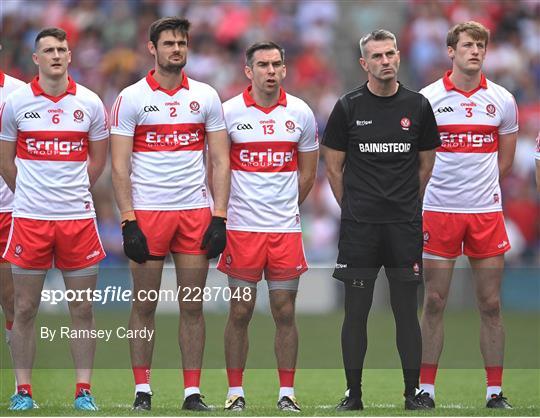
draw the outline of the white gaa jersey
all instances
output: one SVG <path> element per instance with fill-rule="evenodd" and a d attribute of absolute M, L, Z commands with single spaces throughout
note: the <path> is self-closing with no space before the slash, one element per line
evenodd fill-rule
<path fill-rule="evenodd" d="M 228 133 L 231 141 L 231 190 L 228 208 L 227 229 L 260 232 L 296 232 L 301 230 L 298 202 L 298 152 L 310 152 L 318 149 L 317 127 L 313 113 L 305 102 L 281 90 L 279 100 L 275 107 L 263 108 L 256 104 L 250 94 L 251 87 L 223 104 Z"/>
<path fill-rule="evenodd" d="M 9 94 L 26 84 L 24 82 L 8 75 L 4 73 L 0 69 L 0 114 L 1 114 L 7 98 Z M 13 208 L 13 194 L 4 181 L 2 177 L 0 177 L 0 212 L 12 212 Z"/>
<path fill-rule="evenodd" d="M 437 150 L 433 172 L 425 193 L 423 209 L 432 211 L 456 213 L 482 213 L 502 211 L 501 192 L 499 184 L 498 153 L 500 135 L 518 132 L 518 110 L 513 96 L 504 88 L 488 80 L 482 75 L 480 85 L 472 92 L 463 92 L 456 88 L 448 77 L 452 72 L 448 71 L 445 76 L 420 91 L 430 102 L 435 115 L 442 144 Z"/>
<path fill-rule="evenodd" d="M 206 174 L 203 158 L 206 132 L 213 132 L 225 129 L 221 102 L 216 91 L 208 85 L 189 78 L 182 73 L 182 82 L 179 88 L 172 90 L 163 89 L 154 78 L 152 69 L 145 78 L 123 90 L 113 106 L 111 114 L 111 133 L 133 138 L 132 169 L 131 177 L 133 208 L 139 210 L 180 210 L 200 208 L 209 206 L 206 187 Z"/>
<path fill-rule="evenodd" d="M 68 220 L 94 218 L 95 214 L 91 195 L 89 191 L 90 184 L 87 169 L 87 164 L 89 141 L 106 140 L 109 136 L 107 121 L 107 114 L 101 101 L 97 95 L 88 89 L 76 83 L 70 78 L 67 90 L 63 95 L 55 97 L 49 96 L 42 90 L 37 76 L 28 84 L 12 93 L 8 98 L 0 116 L 0 140 L 17 142 L 16 149 L 16 163 L 18 168 L 12 216 L 44 220 Z"/>

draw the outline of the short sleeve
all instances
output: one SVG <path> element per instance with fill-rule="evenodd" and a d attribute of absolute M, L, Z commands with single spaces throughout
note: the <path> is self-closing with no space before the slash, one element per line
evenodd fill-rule
<path fill-rule="evenodd" d="M 435 149 L 441 145 L 440 137 L 437 125 L 433 111 L 428 99 L 421 95 L 422 105 L 422 125 L 420 131 L 418 146 L 418 151 L 425 151 Z"/>
<path fill-rule="evenodd" d="M 348 135 L 346 131 L 348 125 L 347 116 L 340 99 L 337 101 L 329 117 L 323 137 L 322 144 L 330 148 L 341 151 L 347 151 L 348 145 Z"/>
<path fill-rule="evenodd" d="M 503 134 L 501 135 L 517 132 L 519 128 L 518 123 L 518 110 L 517 105 L 513 96 L 509 92 L 505 98 L 504 106 L 503 111 L 501 123 L 499 127 L 499 134 Z"/>
<path fill-rule="evenodd" d="M 17 140 L 17 136 L 18 130 L 14 107 L 13 102 L 9 96 L 5 103 L 2 104 L 0 108 L 0 140 L 10 141 L 13 142 Z"/>
<path fill-rule="evenodd" d="M 94 108 L 94 113 L 93 118 L 91 121 L 89 132 L 89 140 L 93 141 L 97 141 L 109 138 L 108 119 L 106 110 L 101 100 L 96 96 L 96 102 Z"/>
<path fill-rule="evenodd" d="M 316 120 L 314 115 L 311 109 L 306 105 L 304 127 L 298 145 L 298 152 L 308 152 L 317 150 L 319 148 L 318 137 L 318 130 Z"/>
<path fill-rule="evenodd" d="M 226 129 L 222 105 L 219 97 L 217 93 L 213 88 L 209 88 L 208 98 L 208 102 L 206 110 L 205 119 L 205 130 L 208 132 L 212 132 Z"/>
<path fill-rule="evenodd" d="M 127 94 L 124 90 L 116 100 L 111 110 L 110 120 L 111 128 L 111 134 L 115 134 L 133 137 L 138 121 L 138 113 L 135 107 L 131 103 Z"/>

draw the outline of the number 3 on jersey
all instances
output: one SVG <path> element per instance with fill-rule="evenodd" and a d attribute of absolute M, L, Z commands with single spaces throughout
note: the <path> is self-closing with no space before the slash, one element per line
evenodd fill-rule
<path fill-rule="evenodd" d="M 466 116 L 467 118 L 471 118 L 473 115 L 472 111 L 472 107 L 467 107 L 465 108 L 466 112 Z"/>
<path fill-rule="evenodd" d="M 275 131 L 274 130 L 274 126 L 272 125 L 265 125 L 267 124 L 263 125 L 262 124 L 263 128 L 264 135 L 273 135 Z"/>

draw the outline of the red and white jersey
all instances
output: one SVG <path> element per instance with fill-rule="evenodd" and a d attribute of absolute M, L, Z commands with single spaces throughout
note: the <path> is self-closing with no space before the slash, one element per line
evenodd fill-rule
<path fill-rule="evenodd" d="M 298 152 L 316 151 L 319 147 L 316 122 L 312 111 L 304 101 L 281 90 L 279 101 L 274 107 L 266 108 L 259 107 L 250 95 L 251 86 L 243 93 L 225 102 L 223 106 L 228 133 L 231 141 L 231 190 L 228 207 L 227 228 L 233 230 L 260 232 L 284 232 L 301 231 L 298 201 Z"/>
<path fill-rule="evenodd" d="M 2 113 L 2 109 L 4 106 L 8 95 L 25 84 L 24 82 L 8 75 L 4 73 L 0 70 L 0 114 Z M 11 212 L 13 209 L 13 194 L 4 181 L 0 176 L 0 212 Z"/>
<path fill-rule="evenodd" d="M 203 158 L 206 132 L 213 132 L 225 129 L 222 106 L 217 92 L 209 85 L 191 79 L 182 73 L 182 83 L 176 90 L 167 90 L 161 87 L 153 76 L 154 69 L 144 78 L 123 90 L 113 106 L 111 116 L 111 133 L 133 138 L 132 169 L 131 177 L 132 189 L 132 203 L 135 210 L 179 210 L 209 207 L 206 185 L 206 175 Z"/>
<path fill-rule="evenodd" d="M 108 138 L 107 114 L 101 101 L 97 95 L 88 89 L 76 83 L 70 78 L 66 92 L 62 96 L 51 97 L 42 90 L 36 77 L 28 84 L 12 93 L 8 98 L 0 116 L 0 140 L 17 142 L 16 154 L 17 174 L 12 216 L 44 220 L 65 220 L 95 218 L 87 167 L 89 141 L 100 141 Z"/>
<path fill-rule="evenodd" d="M 452 71 L 448 71 L 445 76 L 420 91 L 430 102 L 435 115 L 442 144 L 437 150 L 433 172 L 425 193 L 423 209 L 433 211 L 459 213 L 479 213 L 496 212 L 502 210 L 498 163 L 499 136 L 518 132 L 518 112 L 516 103 L 512 95 L 504 88 L 488 80 L 482 75 L 480 84 L 474 91 L 464 92 L 455 87 L 449 77 Z"/>

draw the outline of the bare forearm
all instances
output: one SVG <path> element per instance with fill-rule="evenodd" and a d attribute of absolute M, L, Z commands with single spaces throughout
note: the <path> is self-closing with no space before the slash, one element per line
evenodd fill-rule
<path fill-rule="evenodd" d="M 328 178 L 331 189 L 337 202 L 339 206 L 341 206 L 343 195 L 343 172 L 328 172 Z"/>
<path fill-rule="evenodd" d="M 17 172 L 17 168 L 14 162 L 10 163 L 7 163 L 3 164 L 0 170 L 0 173 L 2 177 L 6 183 L 9 189 L 13 192 L 15 191 L 16 180 Z"/>
<path fill-rule="evenodd" d="M 315 180 L 315 176 L 310 174 L 309 175 L 305 174 L 299 173 L 299 179 L 298 183 L 299 191 L 299 204 L 302 204 L 304 200 L 305 200 L 312 188 Z"/>
<path fill-rule="evenodd" d="M 92 187 L 97 181 L 103 172 L 104 168 L 105 168 L 105 164 L 92 164 L 91 160 L 88 165 L 88 174 L 90 183 L 90 187 Z"/>
<path fill-rule="evenodd" d="M 502 162 L 504 163 L 499 163 L 499 180 L 503 179 L 505 177 L 510 173 L 512 166 L 512 162 L 506 163 Z"/>
<path fill-rule="evenodd" d="M 422 200 L 423 199 L 424 193 L 432 174 L 432 167 L 426 167 L 422 168 L 422 166 L 419 171 L 419 196 Z"/>
<path fill-rule="evenodd" d="M 217 164 L 212 167 L 211 173 L 212 171 L 211 179 L 212 177 L 211 186 L 212 195 L 214 202 L 214 212 L 226 214 L 230 188 L 230 169 L 228 164 Z"/>
<path fill-rule="evenodd" d="M 125 173 L 119 173 L 113 169 L 112 176 L 112 180 L 115 198 L 119 209 L 121 213 L 127 212 L 133 210 L 132 197 L 132 186 L 129 174 Z"/>

